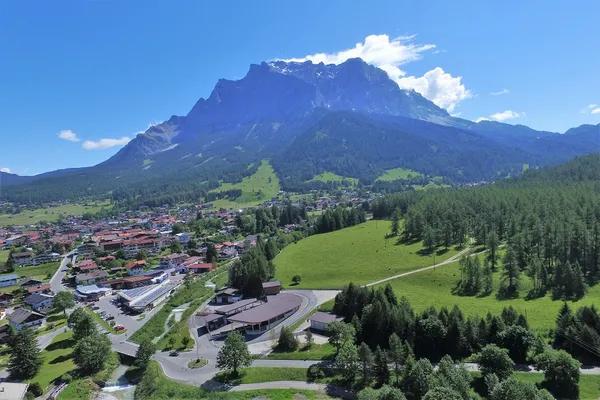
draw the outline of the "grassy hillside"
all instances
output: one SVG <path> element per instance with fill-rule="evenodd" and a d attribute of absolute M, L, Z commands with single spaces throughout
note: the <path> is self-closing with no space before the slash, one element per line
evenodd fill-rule
<path fill-rule="evenodd" d="M 3 270 L 5 264 L 8 258 L 9 252 L 9 250 L 0 250 L 0 270 Z"/>
<path fill-rule="evenodd" d="M 399 168 L 393 168 L 395 169 L 386 170 L 385 174 L 376 179 L 379 181 L 392 181 L 400 179 L 408 179 L 409 175 L 412 177 L 419 177 L 423 175 L 418 172 L 409 169 Z"/>
<path fill-rule="evenodd" d="M 501 279 L 500 271 L 494 274 L 494 292 L 489 296 L 485 297 L 463 296 L 453 295 L 452 290 L 460 276 L 458 261 L 438 268 L 397 279 L 389 282 L 398 296 L 406 296 L 417 312 L 432 306 L 439 308 L 445 306 L 450 308 L 456 303 L 466 315 L 478 315 L 484 317 L 488 311 L 494 314 L 499 314 L 504 307 L 512 306 L 519 312 L 525 313 L 532 329 L 542 331 L 554 328 L 556 317 L 563 301 L 553 301 L 549 295 L 543 298 L 532 300 L 526 300 L 525 298 L 531 286 L 529 278 L 522 274 L 522 287 L 519 299 L 503 300 L 497 300 L 496 295 Z M 600 300 L 600 285 L 590 288 L 584 298 L 576 302 L 569 302 L 574 309 L 585 305 L 599 304 Z"/>
<path fill-rule="evenodd" d="M 341 176 L 331 172 L 325 172 L 318 175 L 317 175 L 308 181 L 309 182 L 313 182 L 317 181 L 324 182 L 342 182 L 344 179 L 354 185 L 358 184 L 358 179 L 354 178 Z"/>
<path fill-rule="evenodd" d="M 234 184 L 230 183 L 224 183 L 218 188 L 210 192 L 217 192 L 226 191 L 234 189 L 238 189 L 242 191 L 242 195 L 233 201 L 226 199 L 217 200 L 212 202 L 216 208 L 235 208 L 256 205 L 277 195 L 280 189 L 280 182 L 269 162 L 264 159 L 256 173 L 248 177 L 244 178 L 242 182 Z"/>
<path fill-rule="evenodd" d="M 92 205 L 70 204 L 53 207 L 44 208 L 32 210 L 26 210 L 18 214 L 4 214 L 0 215 L 0 226 L 17 225 L 16 226 L 34 224 L 43 221 L 56 221 L 60 215 L 81 215 L 88 212 L 91 213 L 97 213 L 103 206 L 105 207 L 109 205 L 109 203 L 97 203 Z"/>
<path fill-rule="evenodd" d="M 351 281 L 360 284 L 364 284 L 422 267 L 432 265 L 432 258 L 418 253 L 423 247 L 421 243 L 396 245 L 396 238 L 384 239 L 390 230 L 390 223 L 386 221 L 369 221 L 360 225 L 325 234 L 315 235 L 288 246 L 275 258 L 276 278 L 281 280 L 283 287 L 291 287 L 291 280 L 294 275 L 300 275 L 302 280 L 299 286 L 292 286 L 300 289 L 313 288 L 340 288 Z M 436 257 L 436 262 L 440 262 L 458 252 L 454 248 Z"/>

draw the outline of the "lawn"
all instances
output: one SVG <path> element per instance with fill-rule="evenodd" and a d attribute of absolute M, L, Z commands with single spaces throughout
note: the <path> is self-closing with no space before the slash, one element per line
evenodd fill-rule
<path fill-rule="evenodd" d="M 37 278 L 43 280 L 47 282 L 60 266 L 60 262 L 50 262 L 52 263 L 47 263 L 36 266 L 16 267 L 14 272 L 0 274 L 2 276 L 16 274 L 20 277 L 26 277 Z M 13 289 L 17 287 L 15 286 Z"/>
<path fill-rule="evenodd" d="M 88 204 L 68 204 L 59 206 L 30 210 L 26 210 L 18 214 L 4 214 L 0 215 L 0 226 L 17 225 L 17 226 L 34 224 L 44 220 L 49 222 L 56 221 L 60 215 L 81 215 L 88 212 L 93 213 L 100 211 L 102 207 L 105 207 L 111 205 L 107 202 Z"/>
<path fill-rule="evenodd" d="M 231 377 L 231 374 L 227 371 L 218 373 L 215 377 L 216 381 L 227 383 L 241 384 L 245 384 L 280 381 L 307 381 L 307 368 L 289 368 L 267 367 L 253 367 L 240 369 L 237 377 Z"/>
<path fill-rule="evenodd" d="M 400 179 L 408 179 L 409 175 L 414 178 L 422 176 L 422 174 L 418 172 L 409 169 L 399 168 L 393 168 L 395 169 L 386 170 L 385 174 L 376 179 L 379 181 L 392 181 Z"/>
<path fill-rule="evenodd" d="M 271 165 L 265 160 L 263 160 L 256 173 L 248 177 L 245 177 L 241 183 L 223 183 L 216 189 L 210 191 L 215 192 L 228 191 L 234 189 L 238 189 L 242 191 L 242 195 L 233 201 L 226 199 L 221 199 L 211 202 L 215 208 L 237 208 L 257 205 L 278 195 L 280 188 L 280 182 Z"/>
<path fill-rule="evenodd" d="M 329 344 L 322 344 L 324 345 L 314 344 L 310 350 L 304 350 L 301 344 L 299 349 L 293 352 L 279 352 L 275 351 L 271 353 L 267 356 L 268 359 L 285 360 L 327 360 L 332 359 L 335 352 L 335 348 Z"/>
<path fill-rule="evenodd" d="M 351 184 L 354 185 L 358 184 L 358 179 L 354 178 L 341 176 L 331 172 L 325 172 L 315 176 L 307 182 L 313 182 L 317 181 L 322 182 L 342 182 L 343 180 L 347 181 Z"/>
<path fill-rule="evenodd" d="M 9 250 L 0 250 L 0 270 L 2 270 L 8 258 L 8 256 L 10 252 Z"/>
<path fill-rule="evenodd" d="M 166 378 L 157 362 L 151 360 L 141 381 L 136 388 L 135 398 L 139 400 L 160 400 L 170 398 L 181 399 L 196 399 L 205 398 L 209 399 L 248 400 L 256 399 L 267 400 L 313 399 L 329 399 L 331 398 L 323 394 L 308 390 L 282 389 L 229 392 L 208 392 L 199 387 L 176 382 Z M 301 369 L 304 374 L 306 377 L 306 369 Z"/>
<path fill-rule="evenodd" d="M 555 320 L 563 301 L 553 301 L 549 295 L 543 298 L 532 300 L 526 300 L 525 297 L 531 285 L 529 278 L 522 274 L 522 286 L 520 298 L 508 300 L 497 300 L 495 295 L 501 279 L 500 271 L 494 274 L 494 293 L 486 297 L 472 297 L 453 295 L 452 290 L 460 276 L 458 262 L 426 271 L 389 281 L 398 296 L 406 296 L 416 311 L 421 311 L 431 306 L 438 308 L 445 306 L 450 308 L 456 303 L 465 314 L 484 316 L 489 312 L 499 314 L 504 307 L 512 306 L 518 311 L 525 314 L 532 329 L 542 331 L 554 328 Z M 581 300 L 569 303 L 574 309 L 586 305 L 598 304 L 600 300 L 600 284 L 590 288 L 586 296 Z"/>
<path fill-rule="evenodd" d="M 39 372 L 30 382 L 38 382 L 44 390 L 56 379 L 60 377 L 65 373 L 70 371 L 74 368 L 74 364 L 71 358 L 74 342 L 72 338 L 72 331 L 68 331 L 60 334 L 54 338 L 52 342 L 42 353 L 44 358 L 44 362 Z"/>
<path fill-rule="evenodd" d="M 314 235 L 286 247 L 274 260 L 276 267 L 276 278 L 280 280 L 284 287 L 303 289 L 338 289 L 350 282 L 364 284 L 405 272 L 432 265 L 432 258 L 418 253 L 423 247 L 421 243 L 407 244 L 396 244 L 396 238 L 385 239 L 385 235 L 390 232 L 390 221 L 372 221 L 326 234 Z M 452 249 L 436 256 L 436 262 L 440 262 L 457 253 L 457 249 Z M 300 275 L 302 279 L 300 285 L 294 286 L 291 281 L 294 275 Z"/>

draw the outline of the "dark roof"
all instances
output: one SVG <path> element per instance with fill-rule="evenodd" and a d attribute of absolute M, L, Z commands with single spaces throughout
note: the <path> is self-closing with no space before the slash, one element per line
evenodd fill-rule
<path fill-rule="evenodd" d="M 270 297 L 268 302 L 264 304 L 228 318 L 231 321 L 249 324 L 255 324 L 267 321 L 278 316 L 286 313 L 298 307 L 302 304 L 302 298 L 293 294 L 282 293 L 275 296 Z"/>
<path fill-rule="evenodd" d="M 43 281 L 38 279 L 32 278 L 28 278 L 20 283 L 20 286 L 29 286 L 38 285 L 43 283 Z"/>
<path fill-rule="evenodd" d="M 217 314 L 209 314 L 204 317 L 207 323 L 208 322 L 209 322 L 217 320 L 223 318 L 223 315 Z"/>
<path fill-rule="evenodd" d="M 338 317 L 337 315 L 324 312 L 317 312 L 307 320 L 312 321 L 313 321 L 322 323 L 327 324 L 337 320 L 341 320 L 342 318 L 343 317 Z"/>
<path fill-rule="evenodd" d="M 232 296 L 237 295 L 241 292 L 237 289 L 233 288 L 225 288 L 221 290 L 217 292 L 216 291 L 216 295 L 223 295 L 223 294 Z"/>
<path fill-rule="evenodd" d="M 261 301 L 257 299 L 252 298 L 250 299 L 240 300 L 240 301 L 227 305 L 223 306 L 216 311 L 220 314 L 228 314 L 231 312 L 249 305 L 256 302 L 260 303 Z"/>
<path fill-rule="evenodd" d="M 262 287 L 265 288 L 281 287 L 281 282 L 279 281 L 274 281 L 270 282 L 266 282 L 262 284 Z"/>
<path fill-rule="evenodd" d="M 48 298 L 52 298 L 52 296 L 45 295 L 45 296 L 39 293 L 35 293 L 26 297 L 25 300 L 26 303 L 32 305 L 40 303 L 44 301 L 48 300 Z"/>
<path fill-rule="evenodd" d="M 31 317 L 36 317 L 32 320 L 37 320 L 45 317 L 44 316 L 36 312 L 20 308 L 16 308 L 12 314 L 8 317 L 10 321 L 16 324 L 20 324 L 27 321 Z"/>
<path fill-rule="evenodd" d="M 35 286 L 28 286 L 27 289 L 29 293 L 34 293 L 36 292 L 49 290 L 51 289 L 51 285 L 48 283 L 44 284 L 43 284 Z"/>
<path fill-rule="evenodd" d="M 18 253 L 13 253 L 11 257 L 14 258 L 31 257 L 33 256 L 33 253 L 31 252 L 22 252 Z"/>
<path fill-rule="evenodd" d="M 96 271 L 84 274 L 80 274 L 76 275 L 76 279 L 77 281 L 81 281 L 88 280 L 94 278 L 104 278 L 108 277 L 108 273 L 103 270 L 99 270 L 101 271 Z"/>

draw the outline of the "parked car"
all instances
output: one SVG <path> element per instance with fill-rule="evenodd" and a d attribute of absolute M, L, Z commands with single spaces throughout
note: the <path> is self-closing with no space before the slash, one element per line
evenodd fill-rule
<path fill-rule="evenodd" d="M 115 317 L 111 315 L 107 315 L 104 319 L 107 321 L 112 320 L 114 320 Z"/>
<path fill-rule="evenodd" d="M 180 354 L 179 351 L 175 350 L 173 351 L 171 351 L 169 355 L 175 357 L 179 355 Z"/>
<path fill-rule="evenodd" d="M 121 331 L 125 329 L 126 328 L 122 325 L 118 325 L 114 327 L 114 330 L 117 331 Z"/>
<path fill-rule="evenodd" d="M 101 308 L 98 306 L 92 306 L 92 310 L 98 310 Z"/>

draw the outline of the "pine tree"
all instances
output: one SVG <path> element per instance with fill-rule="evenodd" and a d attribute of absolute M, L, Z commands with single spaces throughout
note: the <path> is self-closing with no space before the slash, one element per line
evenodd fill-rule
<path fill-rule="evenodd" d="M 483 267 L 482 271 L 483 279 L 482 277 L 483 294 L 488 295 L 492 293 L 493 289 L 493 272 L 487 257 L 483 260 Z"/>
<path fill-rule="evenodd" d="M 25 326 L 15 337 L 11 339 L 10 344 L 11 352 L 8 363 L 7 369 L 13 379 L 31 379 L 37 374 L 43 364 L 43 360 L 33 331 Z"/>
<path fill-rule="evenodd" d="M 390 377 L 390 373 L 388 365 L 388 360 L 385 352 L 378 346 L 375 352 L 375 368 L 374 366 L 375 377 L 378 387 L 388 383 L 389 383 Z"/>
<path fill-rule="evenodd" d="M 521 272 L 517 263 L 516 255 L 512 246 L 508 246 L 507 250 L 503 259 L 503 276 L 504 280 L 503 285 L 504 293 L 504 297 L 511 298 L 518 297 L 518 292 L 520 285 L 520 274 Z"/>
<path fill-rule="evenodd" d="M 373 355 L 369 347 L 363 342 L 362 342 L 358 349 L 358 356 L 360 360 L 362 381 L 364 386 L 369 386 L 370 382 L 372 378 L 372 371 L 373 367 L 374 359 Z"/>
<path fill-rule="evenodd" d="M 488 250 L 487 255 L 487 259 L 492 269 L 492 271 L 496 271 L 499 258 L 498 250 L 500 245 L 500 241 L 495 231 L 493 231 L 488 234 L 486 242 L 486 246 Z"/>
<path fill-rule="evenodd" d="M 392 215 L 391 230 L 391 235 L 394 236 L 398 236 L 399 232 L 399 228 L 401 216 L 401 212 L 399 208 L 396 208 L 393 213 Z"/>

